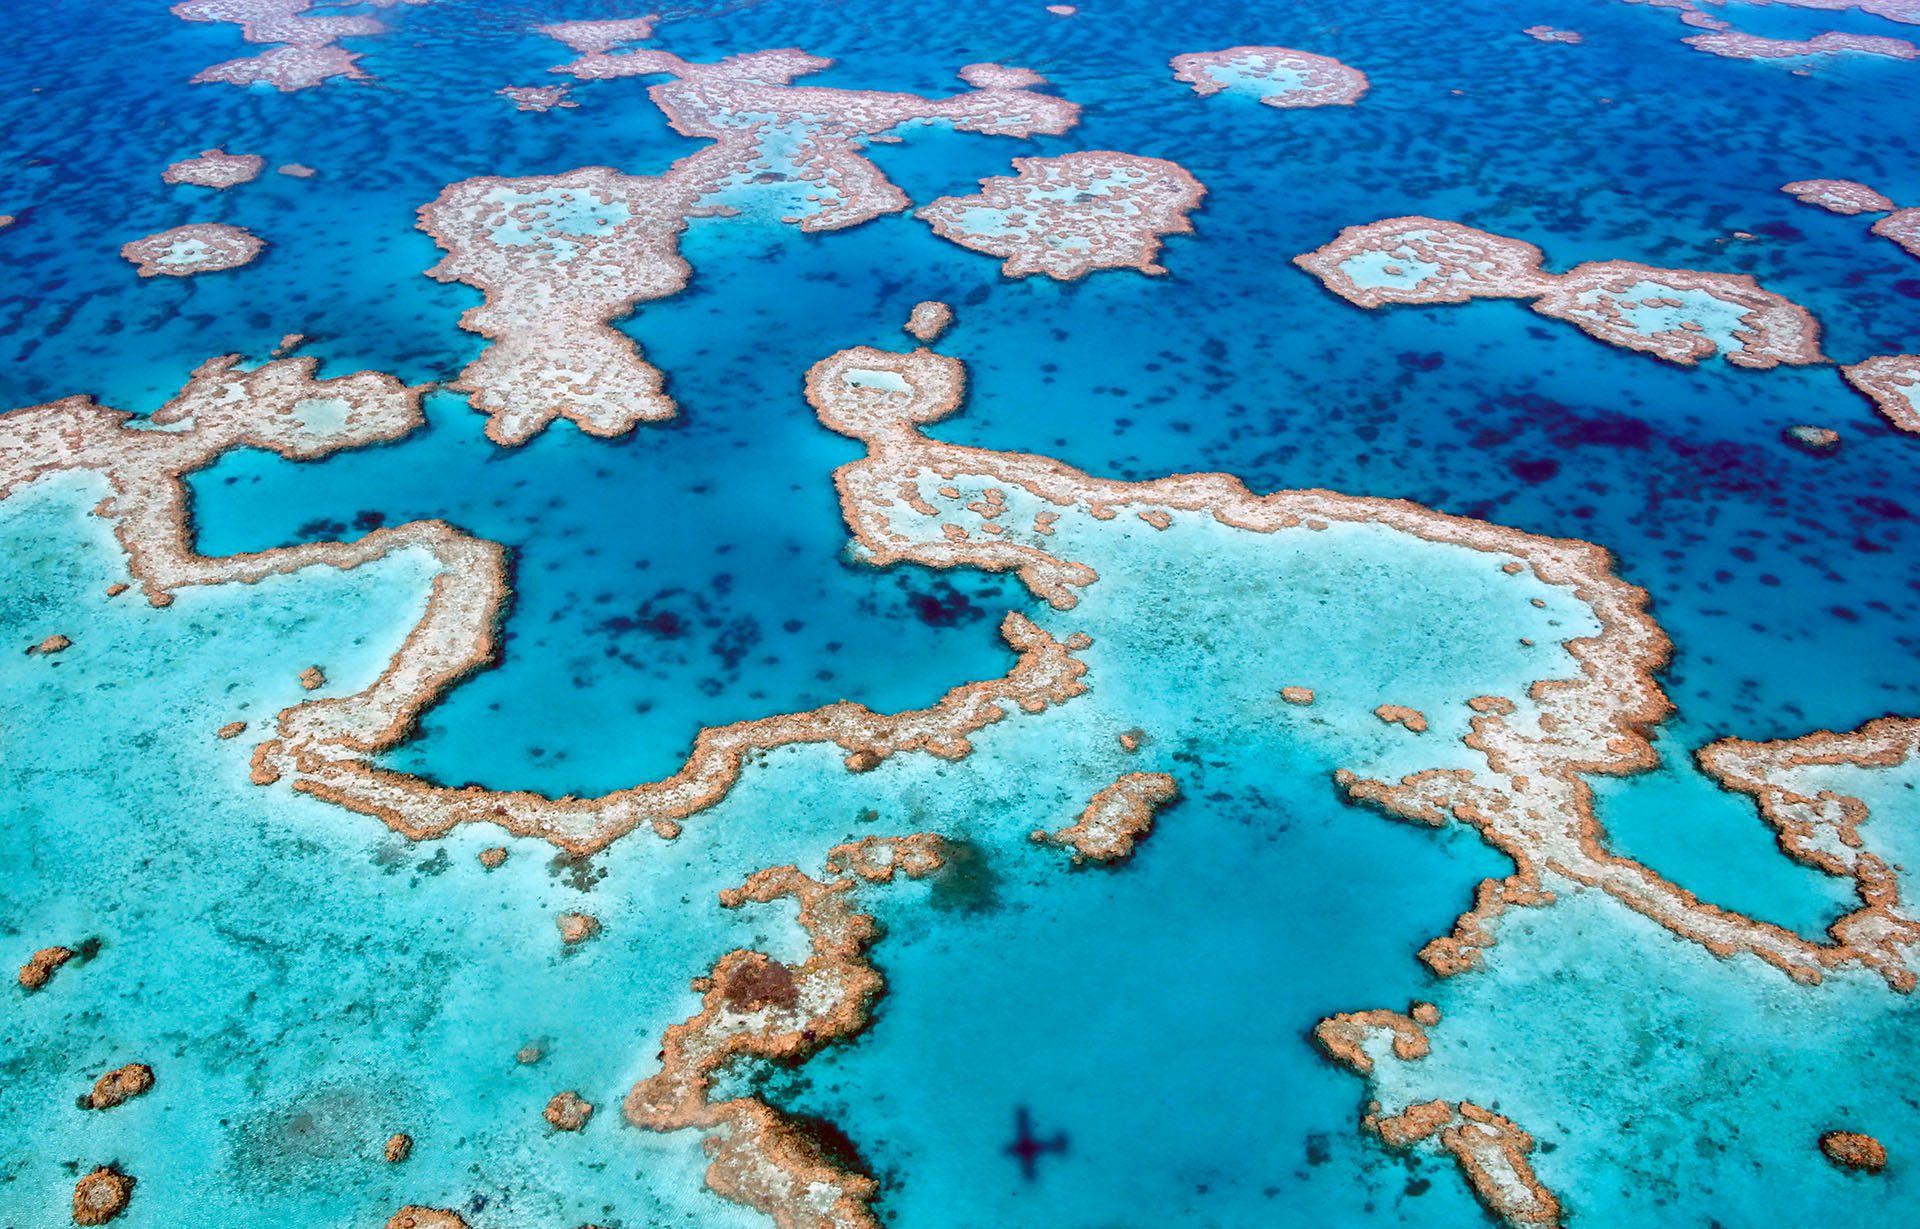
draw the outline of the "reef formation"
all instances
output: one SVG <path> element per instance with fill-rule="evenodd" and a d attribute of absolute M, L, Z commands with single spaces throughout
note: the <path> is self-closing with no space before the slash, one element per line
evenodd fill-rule
<path fill-rule="evenodd" d="M 1823 362 L 1817 322 L 1804 308 L 1760 287 L 1750 275 L 1657 268 L 1631 261 L 1587 262 L 1558 275 L 1545 272 L 1541 250 L 1528 243 L 1450 222 L 1415 215 L 1348 227 L 1329 244 L 1293 259 L 1335 294 L 1364 309 L 1394 304 L 1462 303 L 1477 298 L 1522 298 L 1535 312 L 1572 323 L 1590 336 L 1615 346 L 1646 352 L 1673 363 L 1692 364 L 1717 354 L 1736 366 L 1755 368 Z"/>
<path fill-rule="evenodd" d="M 1284 108 L 1355 105 L 1370 87 L 1366 74 L 1333 58 L 1283 47 L 1261 46 L 1239 46 L 1219 51 L 1188 53 L 1174 57 L 1170 63 L 1176 80 L 1190 84 L 1196 94 L 1206 97 L 1225 92 L 1252 95 L 1263 105 Z"/>
<path fill-rule="evenodd" d="M 267 84 L 284 93 L 317 87 L 332 79 L 366 80 L 370 76 L 356 65 L 361 53 L 348 51 L 338 45 L 339 38 L 376 36 L 387 31 L 387 24 L 365 14 L 312 14 L 314 0 L 182 0 L 169 11 L 186 21 L 239 24 L 242 38 L 248 43 L 271 45 L 269 51 L 218 63 L 194 75 L 193 83 L 221 83 L 242 86 Z M 403 4 L 425 4 L 432 0 L 360 0 L 365 7 L 385 8 Z"/>
<path fill-rule="evenodd" d="M 198 156 L 178 161 L 168 166 L 163 174 L 163 181 L 172 184 L 189 184 L 222 190 L 252 181 L 260 175 L 266 160 L 260 155 L 229 155 L 218 147 L 202 151 Z"/>
<path fill-rule="evenodd" d="M 264 241 L 244 228 L 220 223 L 194 223 L 155 233 L 127 243 L 121 249 L 122 257 L 135 265 L 141 277 L 170 276 L 181 277 L 236 268 L 250 263 L 265 246 Z"/>
<path fill-rule="evenodd" d="M 811 948 L 806 960 L 790 966 L 756 950 L 727 952 L 693 988 L 703 996 L 700 1012 L 668 1030 L 661 1044 L 661 1071 L 635 1084 L 622 1105 L 627 1121 L 653 1131 L 700 1129 L 713 1159 L 705 1180 L 717 1194 L 767 1213 L 781 1229 L 877 1229 L 881 1223 L 871 1207 L 880 1189 L 872 1177 L 835 1163 L 802 1126 L 757 1097 L 714 1101 L 711 1087 L 717 1071 L 742 1059 L 793 1064 L 865 1028 L 884 983 L 865 953 L 879 935 L 873 918 L 852 908 L 852 893 L 859 885 L 932 875 L 944 865 L 943 841 L 930 833 L 896 838 L 869 838 L 830 850 L 824 879 L 814 879 L 790 865 L 766 868 L 720 897 L 727 909 L 791 898 Z"/>
<path fill-rule="evenodd" d="M 973 89 L 948 98 L 794 85 L 794 79 L 828 69 L 834 62 L 793 49 L 753 52 L 698 65 L 658 48 L 618 49 L 652 37 L 652 18 L 551 24 L 540 31 L 574 49 L 579 58 L 552 70 L 588 81 L 663 74 L 672 80 L 649 88 L 648 96 L 681 135 L 712 142 L 656 176 L 630 176 L 604 166 L 518 179 L 485 177 L 454 184 L 420 210 L 420 226 L 448 253 L 429 276 L 479 287 L 487 301 L 462 315 L 461 326 L 494 342 L 454 383 L 488 419 L 488 437 L 503 445 L 521 444 L 560 417 L 594 435 L 612 436 L 677 412 L 661 374 L 613 324 L 641 303 L 680 293 L 693 275 L 678 246 L 691 218 L 737 215 L 768 191 L 782 202 L 779 221 L 813 232 L 844 228 L 907 208 L 910 202 L 863 153 L 866 142 L 901 140 L 900 129 L 938 124 L 965 131 L 1022 138 L 1064 132 L 1078 120 L 1076 105 L 1032 89 L 1044 81 L 1035 73 L 985 64 L 966 65 L 959 74 Z"/>
<path fill-rule="evenodd" d="M 1084 151 L 1061 156 L 1014 159 L 1015 176 L 983 178 L 978 195 L 939 197 L 915 213 L 943 238 L 1003 259 L 1002 273 L 1009 278 L 1039 273 L 1062 280 L 1074 280 L 1100 268 L 1131 268 L 1154 276 L 1167 272 L 1157 261 L 1163 235 L 1192 233 L 1188 214 L 1199 205 L 1206 189 L 1178 164 L 1165 160 L 1104 151 Z"/>

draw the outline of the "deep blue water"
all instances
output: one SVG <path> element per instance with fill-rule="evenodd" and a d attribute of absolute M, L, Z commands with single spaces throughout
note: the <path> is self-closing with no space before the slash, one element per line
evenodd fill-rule
<path fill-rule="evenodd" d="M 799 392 L 806 366 L 845 345 L 894 346 L 913 302 L 944 298 L 961 320 L 942 348 L 970 363 L 971 397 L 942 439 L 1047 454 L 1107 477 L 1224 469 L 1259 490 L 1309 486 L 1393 497 L 1609 547 L 1675 642 L 1661 772 L 1601 787 L 1601 814 L 1617 846 L 1712 899 L 1815 935 L 1844 905 L 1835 885 L 1781 857 L 1748 804 L 1702 785 L 1686 753 L 1716 736 L 1784 737 L 1920 709 L 1919 440 L 1893 431 L 1832 369 L 1673 368 L 1503 302 L 1361 312 L 1288 263 L 1352 223 L 1422 212 L 1535 242 L 1554 271 L 1601 258 L 1741 272 L 1812 310 L 1836 361 L 1920 348 L 1920 264 L 1866 228 L 1781 195 L 1784 181 L 1843 176 L 1920 205 L 1920 62 L 1844 59 L 1807 76 L 1691 51 L 1673 13 L 1606 1 L 1419 5 L 1089 3 L 1065 21 L 1027 0 L 950 7 L 775 1 L 667 20 L 654 42 L 694 60 L 789 44 L 838 61 L 806 84 L 950 93 L 958 66 L 983 59 L 1035 68 L 1086 110 L 1076 129 L 1033 141 L 931 132 L 871 154 L 915 202 L 969 189 L 1019 156 L 1104 148 L 1177 160 L 1209 188 L 1193 235 L 1168 241 L 1165 276 L 1012 281 L 904 213 L 827 235 L 716 218 L 687 233 L 692 285 L 621 322 L 665 373 L 683 416 L 608 443 L 559 425 L 522 449 L 496 450 L 458 395 L 431 395 L 428 428 L 399 444 L 306 464 L 235 452 L 192 479 L 199 548 L 219 555 L 438 516 L 513 548 L 515 597 L 501 665 L 462 685 L 388 762 L 445 781 L 592 794 L 672 772 L 700 727 L 851 698 L 897 710 L 1007 668 L 999 616 L 1034 603 L 1006 577 L 853 565 L 828 473 L 860 450 L 818 425 Z M 876 893 L 892 990 L 870 1035 L 772 1083 L 783 1099 L 838 1120 L 881 1176 L 897 1224 L 1476 1224 L 1483 1215 L 1451 1168 L 1385 1153 L 1355 1131 L 1363 1089 L 1304 1040 L 1320 1015 L 1437 994 L 1412 955 L 1501 863 L 1462 832 L 1418 833 L 1337 803 L 1324 758 L 1271 731 L 1216 765 L 1127 868 L 1074 874 L 1024 841 L 1119 769 L 1088 756 L 1068 769 L 994 739 L 947 779 L 810 784 L 800 759 L 691 825 L 684 847 L 612 850 L 591 900 L 629 926 L 584 962 L 553 958 L 547 914 L 576 895 L 533 842 L 515 842 L 515 879 L 482 878 L 462 833 L 448 874 L 397 878 L 372 856 L 398 843 L 372 821 L 251 789 L 238 758 L 203 774 L 204 736 L 181 737 L 161 675 L 129 706 L 45 682 L 11 657 L 0 740 L 52 721 L 117 753 L 0 750 L 9 799 L 0 934 L 24 954 L 63 926 L 111 933 L 107 956 L 23 1024 L 2 1025 L 0 1226 L 58 1224 L 72 1173 L 115 1155 L 144 1182 L 127 1224 L 212 1225 L 243 1192 L 284 1225 L 375 1223 L 404 1201 L 460 1203 L 476 1226 L 755 1222 L 699 1190 L 695 1146 L 620 1128 L 612 1104 L 692 1000 L 682 987 L 756 924 L 709 907 L 712 892 L 773 861 L 812 867 L 862 807 L 967 833 L 999 869 L 999 895 L 976 912 Z M 391 33 L 348 42 L 376 79 L 291 94 L 186 84 L 195 70 L 245 52 L 234 27 L 178 21 L 159 2 L 55 0 L 11 9 L 0 74 L 0 279 L 0 408 L 80 393 L 149 413 L 209 355 L 264 356 L 291 331 L 334 373 L 373 367 L 413 382 L 451 380 L 482 345 L 455 323 L 479 292 L 422 276 L 440 255 L 413 215 L 452 181 L 603 165 L 647 175 L 690 151 L 631 80 L 574 85 L 577 109 L 521 114 L 493 90 L 546 81 L 567 50 L 529 29 L 551 19 L 636 15 L 610 3 L 452 1 L 382 11 Z M 354 1085 L 356 1065 L 398 1088 L 452 1087 L 404 1176 L 363 1165 L 358 1144 L 245 1146 L 234 1105 L 293 1106 L 310 1086 Z M 1166 71 L 1171 55 L 1244 43 L 1302 47 L 1363 68 L 1373 84 L 1358 107 L 1283 111 L 1192 94 Z M 119 566 L 64 531 L 7 521 L 8 632 L 95 616 L 65 605 L 58 568 Z M 248 225 L 271 245 L 253 265 L 217 276 L 141 281 L 117 252 L 128 239 L 193 220 Z M 1723 1225 L 1762 1223 L 1766 1187 L 1849 1200 L 1849 1222 L 1896 1224 L 1900 1186 L 1846 1186 L 1764 1152 L 1714 1204 Z M 1650 1223 L 1628 1188 L 1674 1152 L 1608 1152 L 1569 1138 L 1561 1194 L 1586 1224 Z M 565 1077 L 597 1092 L 605 1116 L 579 1141 L 536 1132 L 547 1088 L 500 1061 L 534 1028 L 574 1040 Z M 277 670 L 274 624 L 235 599 L 165 667 L 215 695 L 211 661 Z M 319 169 L 218 192 L 160 182 L 166 164 L 214 144 Z M 133 1050 L 170 1056 L 155 1094 L 98 1123 L 68 1108 L 91 1075 Z M 1633 1032 L 1631 1016 L 1512 974 L 1507 1053 L 1584 1012 Z M 1077 1144 L 1031 1188 L 998 1151 L 1016 1103 L 1030 1103 Z M 215 1003 L 136 988 L 144 950 L 163 941 L 231 972 Z M 285 615 L 386 638 L 411 607 L 368 583 Z M 1721 13 L 1755 34 L 1920 33 L 1873 17 L 1733 6 Z M 198 833 L 141 888 L 78 892 L 87 849 L 132 878 L 181 828 Z M 1798 422 L 1838 428 L 1839 453 L 1812 457 L 1780 437 Z M 1681 1030 L 1695 1046 L 1737 1033 L 1738 1004 Z M 252 899 L 244 943 L 194 917 Z M 1559 1081 L 1571 1101 L 1635 1112 L 1617 1087 L 1581 1100 L 1590 1071 Z M 1778 1057 L 1743 1033 L 1720 1081 Z M 1518 32 L 1536 22 L 1582 31 L 1583 46 L 1541 45 Z M 1699 1087 L 1701 1134 L 1736 1110 Z M 1745 976 L 1707 961 L 1670 987 Z M 282 678 L 253 700 L 261 714 L 296 698 Z M 1915 1128 L 1920 1114 L 1889 1106 L 1886 1139 Z M 390 938 L 408 918 L 428 918 L 418 948 Z M 496 1020 L 475 985 L 511 984 Z M 1179 675 L 1154 696 L 1177 727 Z M 1549 1085 L 1516 1062 L 1509 1095 Z M 1609 954 L 1655 937 L 1593 937 Z M 165 636 L 167 611 L 123 636 Z M 1882 1060 L 1911 1072 L 1912 1042 Z"/>

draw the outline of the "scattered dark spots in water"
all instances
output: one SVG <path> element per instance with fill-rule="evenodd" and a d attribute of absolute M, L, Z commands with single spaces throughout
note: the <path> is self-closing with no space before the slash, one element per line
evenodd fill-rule
<path fill-rule="evenodd" d="M 1796 241 L 1805 238 L 1804 233 L 1789 223 L 1781 222 L 1769 222 L 1753 226 L 1752 230 L 1756 233 L 1783 240 Z"/>
<path fill-rule="evenodd" d="M 1323 1133 L 1309 1133 L 1305 1138 L 1306 1159 L 1310 1166 L 1319 1166 L 1327 1163 L 1330 1158 L 1329 1137 Z"/>
<path fill-rule="evenodd" d="M 661 604 L 681 590 L 667 590 L 643 602 L 631 616 L 615 616 L 601 622 L 593 630 L 605 632 L 622 633 L 637 631 L 659 640 L 679 640 L 687 634 L 688 618 L 679 612 L 665 607 Z"/>
<path fill-rule="evenodd" d="M 416 864 L 415 870 L 418 874 L 431 877 L 444 873 L 450 867 L 450 860 L 445 847 L 439 847 L 432 856 Z"/>
<path fill-rule="evenodd" d="M 721 661 L 730 673 L 737 672 L 743 660 L 763 639 L 758 621 L 748 616 L 740 616 L 727 623 L 709 647 L 709 651 Z"/>
<path fill-rule="evenodd" d="M 1893 291 L 1903 297 L 1910 299 L 1920 299 L 1920 279 L 1899 279 L 1892 284 Z"/>
<path fill-rule="evenodd" d="M 1527 483 L 1536 484 L 1549 480 L 1558 474 L 1561 467 L 1559 461 L 1549 458 L 1530 459 L 1524 458 L 1510 458 L 1507 463 L 1508 469 L 1518 478 Z"/>
<path fill-rule="evenodd" d="M 601 880 L 606 877 L 606 870 L 595 865 L 591 855 L 575 855 L 562 851 L 555 853 L 548 863 L 549 874 L 554 878 L 561 879 L 577 891 L 588 892 Z"/>
<path fill-rule="evenodd" d="M 387 520 L 386 514 L 382 511 L 370 509 L 364 509 L 355 514 L 354 527 L 364 532 L 380 528 Z"/>
<path fill-rule="evenodd" d="M 386 874 L 393 875 L 407 865 L 410 857 L 410 845 L 402 839 L 400 842 L 386 841 L 376 845 L 370 857 L 371 864 Z"/>
<path fill-rule="evenodd" d="M 347 526 L 342 522 L 325 518 L 308 521 L 295 529 L 295 537 L 302 539 L 336 539 L 345 536 Z"/>
<path fill-rule="evenodd" d="M 1829 608 L 1829 612 L 1836 618 L 1849 623 L 1856 623 L 1860 621 L 1861 616 L 1850 608 L 1837 605 Z"/>
<path fill-rule="evenodd" d="M 906 595 L 908 606 L 922 623 L 934 627 L 955 627 L 977 622 L 985 616 L 985 611 L 973 603 L 969 597 L 943 579 L 933 585 L 930 591 L 908 591 Z"/>
<path fill-rule="evenodd" d="M 1431 1182 L 1426 1178 L 1414 1178 L 1409 1180 L 1405 1188 L 1405 1193 L 1409 1196 L 1415 1197 L 1423 1195 L 1431 1188 Z"/>
<path fill-rule="evenodd" d="M 932 876 L 929 901 L 937 909 L 970 913 L 980 912 L 997 907 L 1000 876 L 992 867 L 983 848 L 972 841 L 948 838 L 942 844 L 943 867 Z"/>
<path fill-rule="evenodd" d="M 1856 496 L 1856 502 L 1864 510 L 1881 519 L 1888 520 L 1905 520 L 1912 519 L 1910 513 L 1899 503 L 1881 496 Z"/>
<path fill-rule="evenodd" d="M 1437 352 L 1414 352 L 1408 351 L 1397 354 L 1397 362 L 1404 369 L 1409 371 L 1430 372 L 1438 369 L 1444 365 L 1444 356 Z"/>
<path fill-rule="evenodd" d="M 1654 438 L 1652 429 L 1645 421 L 1628 415 L 1608 412 L 1586 415 L 1568 413 L 1549 420 L 1548 438 L 1557 446 L 1564 448 L 1588 445 L 1624 448 L 1647 448 Z"/>

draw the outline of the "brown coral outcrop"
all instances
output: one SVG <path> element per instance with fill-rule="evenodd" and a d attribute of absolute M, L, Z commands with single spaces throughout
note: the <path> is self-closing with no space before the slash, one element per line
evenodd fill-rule
<path fill-rule="evenodd" d="M 120 1215 L 129 1204 L 136 1180 L 112 1166 L 101 1166 L 80 1178 L 76 1184 L 72 1200 L 72 1218 L 75 1225 L 94 1226 L 106 1224 Z"/>
<path fill-rule="evenodd" d="M 1396 704 L 1383 704 L 1374 709 L 1374 715 L 1383 723 L 1399 725 L 1413 733 L 1424 733 L 1428 728 L 1427 718 L 1419 710 Z"/>
<path fill-rule="evenodd" d="M 1819 1145 L 1824 1155 L 1837 1166 L 1849 1170 L 1879 1174 L 1887 1165 L 1887 1152 L 1881 1141 L 1870 1135 L 1857 1132 L 1836 1130 L 1823 1133 L 1819 1139 Z"/>
<path fill-rule="evenodd" d="M 102 1109 L 112 1108 L 149 1091 L 154 1086 L 154 1074 L 151 1067 L 134 1061 L 101 1076 L 81 1103 L 85 1108 Z"/>
<path fill-rule="evenodd" d="M 18 972 L 18 982 L 27 992 L 41 990 L 50 980 L 54 972 L 77 954 L 74 950 L 63 946 L 53 946 L 36 951 Z"/>
<path fill-rule="evenodd" d="M 387 1223 L 386 1229 L 471 1229 L 462 1217 L 453 1211 L 409 1204 L 396 1212 Z"/>
<path fill-rule="evenodd" d="M 549 1100 L 543 1111 L 543 1118 L 558 1131 L 576 1132 L 584 1128 L 594 1112 L 595 1106 L 583 1099 L 576 1091 L 568 1090 L 556 1094 Z"/>
<path fill-rule="evenodd" d="M 597 917 L 591 914 L 570 911 L 559 915 L 555 921 L 564 944 L 576 945 L 596 936 L 601 931 L 601 924 Z"/>
<path fill-rule="evenodd" d="M 1177 798 L 1180 791 L 1173 777 L 1164 773 L 1128 773 L 1095 794 L 1076 822 L 1049 835 L 1050 842 L 1075 849 L 1075 861 L 1115 862 L 1127 858 L 1152 827 L 1156 812 Z"/>
<path fill-rule="evenodd" d="M 1373 1069 L 1373 1059 L 1366 1051 L 1366 1046 L 1379 1037 L 1390 1038 L 1394 1054 L 1402 1060 L 1414 1060 L 1425 1057 L 1430 1051 L 1430 1042 L 1424 1030 L 1425 1022 L 1383 1008 L 1369 1011 L 1339 1014 L 1322 1020 L 1314 1030 L 1314 1040 L 1329 1057 L 1361 1075 L 1369 1075 Z"/>

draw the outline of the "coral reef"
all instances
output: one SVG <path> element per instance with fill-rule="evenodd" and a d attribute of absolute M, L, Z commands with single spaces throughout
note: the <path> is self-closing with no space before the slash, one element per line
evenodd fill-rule
<path fill-rule="evenodd" d="M 1893 355 L 1875 357 L 1841 368 L 1842 376 L 1855 388 L 1870 399 L 1889 422 L 1901 431 L 1920 433 L 1920 355 Z"/>
<path fill-rule="evenodd" d="M 37 951 L 18 971 L 18 982 L 27 992 L 37 991 L 45 987 L 51 979 L 55 971 L 78 954 L 72 949 L 62 946 L 51 946 Z"/>
<path fill-rule="evenodd" d="M 558 1131 L 577 1132 L 584 1128 L 596 1108 L 571 1089 L 556 1094 L 549 1100 L 543 1111 L 543 1118 Z"/>
<path fill-rule="evenodd" d="M 863 153 L 866 142 L 900 139 L 896 128 L 939 121 L 964 131 L 1019 137 L 1063 132 L 1078 120 L 1077 106 L 1029 88 L 1044 82 L 1034 73 L 992 65 L 967 65 L 960 74 L 975 89 L 947 98 L 790 84 L 833 63 L 793 49 L 753 52 L 702 65 L 658 49 L 617 49 L 652 37 L 653 18 L 559 23 L 539 28 L 580 56 L 555 70 L 587 81 L 638 75 L 669 76 L 647 94 L 681 135 L 713 142 L 655 176 L 630 176 L 602 166 L 518 180 L 487 176 L 451 185 L 420 211 L 419 225 L 448 253 L 428 274 L 479 287 L 487 300 L 464 314 L 460 325 L 495 342 L 454 383 L 489 420 L 488 437 L 505 447 L 522 443 L 560 417 L 595 435 L 613 436 L 677 413 L 661 374 L 613 324 L 643 302 L 675 295 L 686 287 L 692 271 L 678 250 L 689 219 L 738 213 L 734 192 L 768 182 L 806 183 L 811 189 L 805 210 L 781 218 L 809 232 L 844 228 L 908 207 L 908 200 Z"/>
<path fill-rule="evenodd" d="M 1823 1154 L 1838 1167 L 1849 1170 L 1880 1173 L 1887 1165 L 1887 1153 L 1883 1143 L 1874 1137 L 1863 1133 L 1836 1130 L 1824 1133 L 1818 1141 Z"/>
<path fill-rule="evenodd" d="M 1263 105 L 1290 108 L 1356 104 L 1370 85 L 1364 73 L 1332 58 L 1282 47 L 1240 46 L 1214 52 L 1181 54 L 1169 62 L 1176 80 L 1190 84 L 1195 93 L 1204 97 L 1228 91 L 1254 94 Z"/>
<path fill-rule="evenodd" d="M 1096 269 L 1129 268 L 1155 275 L 1167 272 L 1156 262 L 1163 235 L 1192 233 L 1188 214 L 1199 205 L 1206 189 L 1183 168 L 1170 161 L 1105 151 L 1083 151 L 1059 156 L 1014 159 L 1015 176 L 983 178 L 978 195 L 939 197 L 915 213 L 945 239 L 1003 259 L 1002 273 L 1009 278 L 1039 273 L 1061 280 L 1075 280 Z"/>
<path fill-rule="evenodd" d="M 115 1219 L 128 1207 L 136 1180 L 113 1166 L 100 1166 L 81 1177 L 75 1185 L 72 1200 L 72 1218 L 75 1225 L 88 1226 L 103 1225 Z"/>
<path fill-rule="evenodd" d="M 1893 202 L 1867 186 L 1854 181 L 1833 179 L 1813 179 L 1788 183 L 1780 189 L 1801 201 L 1837 214 L 1852 215 L 1893 211 L 1895 206 Z"/>
<path fill-rule="evenodd" d="M 559 915 L 556 921 L 563 943 L 570 946 L 579 944 L 598 935 L 601 930 L 601 923 L 594 915 L 578 912 L 567 912 Z"/>
<path fill-rule="evenodd" d="M 1137 843 L 1150 832 L 1157 812 L 1178 798 L 1179 790 L 1174 778 L 1164 773 L 1128 773 L 1096 793 L 1075 823 L 1052 833 L 1036 832 L 1034 837 L 1075 850 L 1074 862 L 1090 861 L 1108 864 L 1130 857 Z"/>
<path fill-rule="evenodd" d="M 764 869 L 720 897 L 726 908 L 791 898 L 799 906 L 799 923 L 810 938 L 810 954 L 792 967 L 751 949 L 727 952 L 694 987 L 703 997 L 700 1012 L 668 1030 L 661 1044 L 661 1071 L 637 1083 L 624 1100 L 624 1115 L 631 1124 L 651 1131 L 701 1130 L 712 1158 L 706 1183 L 721 1196 L 763 1211 L 782 1229 L 878 1229 L 880 1222 L 870 1207 L 879 1189 L 872 1178 L 837 1166 L 801 1125 L 756 1098 L 714 1101 L 710 1093 L 717 1071 L 741 1058 L 795 1064 L 833 1042 L 864 1030 L 883 984 L 866 953 L 878 934 L 873 918 L 852 908 L 851 894 L 859 884 L 929 876 L 943 865 L 942 841 L 934 835 L 921 834 L 896 838 L 870 838 L 830 850 L 825 878 L 817 880 L 788 865 Z"/>
<path fill-rule="evenodd" d="M 469 1229 L 467 1222 L 453 1211 L 422 1206 L 410 1205 L 402 1208 L 389 1219 L 386 1229 Z"/>
<path fill-rule="evenodd" d="M 386 32 L 386 24 L 368 15 L 310 15 L 315 0 L 182 0 L 169 11 L 187 21 L 237 24 L 246 43 L 274 45 L 265 52 L 216 64 L 193 76 L 193 83 L 217 82 L 242 86 L 267 83 L 283 93 L 312 88 L 336 77 L 365 81 L 368 75 L 356 66 L 361 54 L 344 50 L 336 40 L 347 37 L 366 37 Z M 426 3 L 430 0 L 361 0 L 371 7 Z"/>
<path fill-rule="evenodd" d="M 196 223 L 173 228 L 131 241 L 121 247 L 121 257 L 136 265 L 140 277 L 183 276 L 227 270 L 249 264 L 265 246 L 265 242 L 244 228 L 218 223 Z"/>
<path fill-rule="evenodd" d="M 1803 308 L 1758 286 L 1750 275 L 1656 268 L 1630 261 L 1588 262 L 1559 275 L 1544 272 L 1541 252 L 1530 244 L 1432 218 L 1412 216 L 1347 227 L 1327 246 L 1294 258 L 1294 263 L 1316 276 L 1330 291 L 1363 308 L 1393 303 L 1457 303 L 1483 297 L 1527 299 L 1539 314 L 1568 321 L 1599 340 L 1685 365 L 1719 354 L 1735 365 L 1753 368 L 1822 362 L 1817 321 Z"/>
<path fill-rule="evenodd" d="M 496 91 L 497 95 L 507 98 L 515 104 L 517 110 L 525 112 L 544 112 L 561 108 L 577 108 L 579 104 L 569 99 L 570 87 L 563 84 L 540 86 L 506 86 Z"/>
<path fill-rule="evenodd" d="M 260 175 L 266 160 L 260 155 L 229 155 L 217 147 L 203 151 L 197 156 L 170 164 L 163 174 L 163 181 L 172 184 L 189 184 L 222 190 L 252 181 Z"/>
<path fill-rule="evenodd" d="M 112 1108 L 149 1091 L 154 1085 L 154 1076 L 151 1066 L 134 1061 L 101 1076 L 81 1102 L 83 1108 L 98 1109 Z"/>

